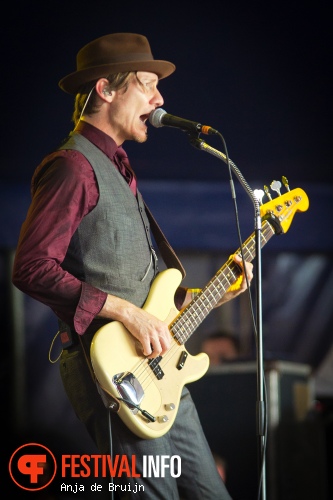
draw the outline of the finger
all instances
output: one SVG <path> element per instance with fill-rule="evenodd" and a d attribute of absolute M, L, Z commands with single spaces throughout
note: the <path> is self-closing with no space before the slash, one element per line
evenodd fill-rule
<path fill-rule="evenodd" d="M 155 357 L 162 355 L 166 353 L 170 347 L 171 343 L 171 338 L 169 330 L 167 328 L 166 332 L 165 332 L 158 334 L 153 335 L 150 340 L 151 344 L 150 343 L 152 351 L 147 356 L 152 358 Z"/>
<path fill-rule="evenodd" d="M 152 357 L 153 349 L 152 345 L 149 341 L 145 343 L 141 343 L 142 347 L 143 355 L 147 357 Z"/>
<path fill-rule="evenodd" d="M 171 337 L 170 332 L 168 328 L 166 328 L 166 330 L 162 336 L 159 338 L 162 350 L 162 354 L 164 354 L 171 346 Z"/>
<path fill-rule="evenodd" d="M 245 269 L 246 275 L 249 281 L 251 281 L 253 277 L 253 265 L 250 263 L 246 262 Z"/>
<path fill-rule="evenodd" d="M 240 264 L 242 263 L 242 257 L 238 254 L 234 254 L 233 257 L 234 261 L 235 261 Z"/>

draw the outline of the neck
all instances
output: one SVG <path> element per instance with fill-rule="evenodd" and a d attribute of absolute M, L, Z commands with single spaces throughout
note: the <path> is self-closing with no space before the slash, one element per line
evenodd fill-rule
<path fill-rule="evenodd" d="M 98 114 L 91 116 L 86 116 L 82 117 L 80 121 L 86 123 L 87 123 L 95 127 L 100 130 L 114 140 L 118 147 L 122 145 L 124 141 L 117 133 L 113 128 L 106 120 L 101 117 L 99 113 Z"/>

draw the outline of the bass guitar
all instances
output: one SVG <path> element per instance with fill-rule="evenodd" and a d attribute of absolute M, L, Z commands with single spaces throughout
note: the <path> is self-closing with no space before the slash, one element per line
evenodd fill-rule
<path fill-rule="evenodd" d="M 186 342 L 226 292 L 239 278 L 241 270 L 232 257 L 221 267 L 208 283 L 182 311 L 177 310 L 174 303 L 174 295 L 182 280 L 181 272 L 172 268 L 160 272 L 155 279 L 143 309 L 168 324 L 172 341 L 171 347 L 164 356 L 149 359 L 142 355 L 142 349 L 138 342 L 119 321 L 110 322 L 99 329 L 94 335 L 90 350 L 91 361 L 97 384 L 103 397 L 109 407 L 117 412 L 125 424 L 133 433 L 142 438 L 149 439 L 161 437 L 170 430 L 176 417 L 182 390 L 185 384 L 198 380 L 205 374 L 209 366 L 209 359 L 205 352 L 192 356 L 185 347 Z M 287 232 L 296 212 L 303 212 L 308 209 L 309 201 L 305 192 L 298 187 L 260 206 L 261 224 L 261 248 L 276 234 Z M 243 253 L 246 261 L 251 262 L 255 257 L 255 232 L 243 244 Z M 241 256 L 241 249 L 235 252 Z"/>

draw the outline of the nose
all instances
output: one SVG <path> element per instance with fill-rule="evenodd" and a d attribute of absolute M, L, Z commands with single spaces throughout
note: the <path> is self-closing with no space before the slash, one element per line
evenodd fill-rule
<path fill-rule="evenodd" d="M 155 105 L 156 107 L 160 107 L 164 104 L 164 100 L 161 94 L 157 88 L 156 87 L 155 92 L 152 101 Z"/>

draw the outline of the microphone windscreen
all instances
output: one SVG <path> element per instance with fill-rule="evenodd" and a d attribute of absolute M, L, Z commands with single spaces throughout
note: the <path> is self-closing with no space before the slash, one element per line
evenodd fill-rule
<path fill-rule="evenodd" d="M 149 117 L 149 121 L 151 124 L 153 126 L 158 128 L 163 126 L 162 122 L 162 118 L 166 113 L 166 111 L 161 108 L 157 108 L 150 113 Z"/>

